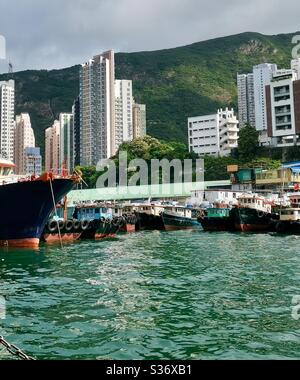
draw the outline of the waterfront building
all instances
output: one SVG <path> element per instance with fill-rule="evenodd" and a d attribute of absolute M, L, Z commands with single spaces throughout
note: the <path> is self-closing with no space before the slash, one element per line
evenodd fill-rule
<path fill-rule="evenodd" d="M 53 126 L 45 130 L 45 170 L 50 172 L 57 173 L 57 174 L 61 172 L 60 159 L 60 121 L 55 120 Z"/>
<path fill-rule="evenodd" d="M 257 131 L 267 131 L 267 122 L 266 103 L 265 90 L 266 86 L 270 85 L 272 78 L 273 74 L 275 74 L 277 70 L 277 64 L 264 63 L 253 67 L 254 92 L 255 114 L 255 126 Z"/>
<path fill-rule="evenodd" d="M 13 79 L 8 81 L 1 81 L 0 84 L 0 153 L 8 159 L 12 161 L 14 160 L 14 134 L 15 122 L 14 118 L 15 106 L 15 83 Z"/>
<path fill-rule="evenodd" d="M 133 107 L 132 84 L 132 80 L 116 80 L 115 83 L 115 149 L 118 150 L 119 146 L 125 141 L 131 141 L 133 138 Z"/>
<path fill-rule="evenodd" d="M 266 100 L 267 114 L 268 136 L 272 138 L 272 145 L 279 147 L 287 147 L 296 145 L 300 146 L 300 80 L 297 79 L 297 72 L 290 70 L 280 70 L 274 75 L 270 85 L 266 86 Z"/>
<path fill-rule="evenodd" d="M 273 170 L 269 169 L 262 164 L 260 167 L 251 168 L 239 167 L 236 165 L 232 165 L 228 166 L 227 171 L 230 175 L 230 180 L 233 191 L 241 191 L 245 192 L 258 191 L 263 191 L 268 198 L 278 196 L 283 190 L 290 191 L 295 185 L 299 186 L 300 182 L 299 163 L 284 164 L 281 168 Z"/>
<path fill-rule="evenodd" d="M 32 175 L 39 176 L 42 174 L 42 157 L 40 152 L 40 148 L 36 147 L 26 147 L 24 152 L 24 156 L 25 168 L 24 173 Z"/>
<path fill-rule="evenodd" d="M 203 116 L 193 117 L 188 119 L 189 149 L 190 153 L 192 151 L 202 156 L 203 155 L 225 156 L 230 155 L 232 149 L 237 148 L 238 144 L 239 122 L 236 117 L 233 109 L 226 108 L 225 110 L 221 109 L 215 114 Z"/>
<path fill-rule="evenodd" d="M 26 168 L 26 154 L 25 149 L 35 147 L 35 139 L 34 132 L 31 126 L 31 122 L 30 117 L 28 113 L 23 113 L 16 116 L 15 128 L 14 147 L 14 162 L 16 166 L 15 169 L 15 173 L 20 175 L 23 174 L 28 174 Z"/>
<path fill-rule="evenodd" d="M 74 169 L 74 132 L 73 113 L 69 114 L 70 113 L 61 113 L 59 116 L 60 129 L 59 134 L 59 168 L 67 170 L 70 173 L 72 173 Z"/>
<path fill-rule="evenodd" d="M 80 165 L 80 161 L 81 143 L 81 139 L 80 118 L 80 101 L 79 96 L 74 102 L 72 109 L 73 119 L 73 141 L 74 147 L 73 145 L 74 155 L 74 165 L 75 167 Z"/>
<path fill-rule="evenodd" d="M 238 101 L 238 113 L 240 125 L 240 128 L 242 128 L 247 124 L 252 125 L 250 126 L 255 127 L 255 112 L 254 89 L 254 77 L 253 72 L 249 74 L 238 74 L 237 77 Z"/>
<path fill-rule="evenodd" d="M 96 165 L 100 159 L 105 159 L 114 155 L 116 151 L 115 140 L 115 72 L 114 53 L 112 50 L 95 56 L 89 61 L 81 66 L 80 73 L 80 122 L 81 150 L 80 164 L 84 166 Z"/>
<path fill-rule="evenodd" d="M 146 136 L 147 132 L 146 125 L 146 106 L 147 105 L 143 104 L 134 103 L 133 106 L 133 139 Z"/>

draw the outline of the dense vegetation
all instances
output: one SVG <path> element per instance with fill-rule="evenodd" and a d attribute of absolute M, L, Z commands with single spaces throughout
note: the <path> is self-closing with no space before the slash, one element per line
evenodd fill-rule
<path fill-rule="evenodd" d="M 236 107 L 236 73 L 250 71 L 253 65 L 266 61 L 278 63 L 279 67 L 288 67 L 291 56 L 292 44 L 292 35 L 265 36 L 257 33 L 244 33 L 238 35 L 215 39 L 173 49 L 150 52 L 128 53 L 116 53 L 116 78 L 133 79 L 135 99 L 139 102 L 147 103 L 147 120 L 148 134 L 163 140 L 186 142 L 187 138 L 187 117 L 200 115 L 215 112 L 217 108 L 232 106 Z M 79 65 L 68 69 L 47 71 L 36 71 L 32 70 L 15 73 L 13 77 L 16 81 L 16 112 L 30 112 L 38 144 L 43 148 L 44 142 L 44 130 L 50 125 L 60 112 L 70 112 L 74 100 L 78 94 Z M 0 75 L 0 80 L 8 79 L 9 75 Z"/>

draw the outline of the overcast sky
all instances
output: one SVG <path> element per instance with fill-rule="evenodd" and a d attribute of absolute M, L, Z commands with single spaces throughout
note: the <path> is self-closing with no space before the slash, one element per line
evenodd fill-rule
<path fill-rule="evenodd" d="M 7 43 L 7 55 L 13 62 L 15 71 L 32 68 L 38 69 L 67 67 L 85 61 L 96 53 L 112 48 L 116 51 L 128 52 L 146 50 L 154 50 L 179 46 L 216 37 L 234 34 L 246 31 L 255 31 L 267 34 L 273 34 L 293 32 L 300 30 L 300 0 L 137 0 L 0 0 L 0 35 L 5 36 Z M 6 62 L 0 60 L 0 72 L 4 71 L 7 66 Z"/>

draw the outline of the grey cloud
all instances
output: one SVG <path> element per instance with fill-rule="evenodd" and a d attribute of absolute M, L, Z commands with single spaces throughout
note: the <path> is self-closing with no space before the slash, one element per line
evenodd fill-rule
<path fill-rule="evenodd" d="M 94 54 L 110 48 L 120 51 L 129 51 L 152 50 L 178 46 L 216 37 L 248 31 L 256 31 L 269 34 L 292 32 L 300 29 L 298 19 L 300 4 L 298 0 L 286 0 L 283 8 L 281 0 L 222 0 L 82 0 L 0 0 L 0 33 L 6 37 L 8 52 L 17 70 L 32 68 L 60 68 L 83 62 Z"/>

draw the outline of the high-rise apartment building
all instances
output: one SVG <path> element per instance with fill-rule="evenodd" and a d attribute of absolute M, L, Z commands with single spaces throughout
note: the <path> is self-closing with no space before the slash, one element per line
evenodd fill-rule
<path fill-rule="evenodd" d="M 15 123 L 14 119 L 15 105 L 15 83 L 13 79 L 8 81 L 1 81 L 0 84 L 0 154 L 4 155 L 8 159 L 12 161 L 14 160 L 14 131 Z"/>
<path fill-rule="evenodd" d="M 73 114 L 65 113 L 61 113 L 59 116 L 59 122 L 60 126 L 59 137 L 60 138 L 59 145 L 59 168 L 62 168 L 66 170 L 70 173 L 72 173 L 74 169 L 74 133 Z"/>
<path fill-rule="evenodd" d="M 73 148 L 74 152 L 74 167 L 79 166 L 80 164 L 81 141 L 80 117 L 80 101 L 79 96 L 74 102 L 72 109 L 73 119 L 73 129 L 74 133 L 73 140 L 74 144 Z"/>
<path fill-rule="evenodd" d="M 27 147 L 24 154 L 25 158 L 24 160 L 25 164 L 25 173 L 28 174 L 32 175 L 39 176 L 42 174 L 42 157 L 40 153 L 40 148 L 34 147 Z"/>
<path fill-rule="evenodd" d="M 271 83 L 266 88 L 266 100 L 267 112 L 268 134 L 272 139 L 272 145 L 279 147 L 300 146 L 300 80 L 297 79 L 297 73 L 290 70 L 281 70 L 274 74 Z"/>
<path fill-rule="evenodd" d="M 146 105 L 144 104 L 140 104 L 134 103 L 133 106 L 133 139 L 146 136 L 147 132 L 146 127 Z"/>
<path fill-rule="evenodd" d="M 16 166 L 15 170 L 16 174 L 29 174 L 26 170 L 26 161 L 25 148 L 31 148 L 35 147 L 35 139 L 34 132 L 31 126 L 31 122 L 30 117 L 28 113 L 23 113 L 16 116 L 15 130 L 14 145 L 14 162 Z"/>
<path fill-rule="evenodd" d="M 55 120 L 53 126 L 45 130 L 45 170 L 51 172 L 58 174 L 61 172 L 60 157 L 60 122 L 57 120 Z"/>
<path fill-rule="evenodd" d="M 95 56 L 88 62 L 82 65 L 80 72 L 80 120 L 81 152 L 80 163 L 84 166 L 96 165 L 100 159 L 108 158 L 115 154 L 116 150 L 115 141 L 115 75 L 114 52 L 109 51 L 102 54 Z"/>
<path fill-rule="evenodd" d="M 255 112 L 254 89 L 254 76 L 251 72 L 250 74 L 238 74 L 237 77 L 238 99 L 238 112 L 239 116 L 240 128 L 244 127 L 247 123 L 248 124 L 255 128 Z"/>
<path fill-rule="evenodd" d="M 266 101 L 265 90 L 266 86 L 270 85 L 272 78 L 273 74 L 275 74 L 277 70 L 277 64 L 264 63 L 253 67 L 254 87 L 255 116 L 255 126 L 257 131 L 267 131 L 267 122 Z"/>
<path fill-rule="evenodd" d="M 132 113 L 133 109 L 132 83 L 131 80 L 116 80 L 115 83 L 115 149 L 118 150 L 119 146 L 125 141 L 131 141 L 133 138 L 133 117 Z"/>
<path fill-rule="evenodd" d="M 234 110 L 224 109 L 218 110 L 217 114 L 189 118 L 188 121 L 189 147 L 189 151 L 197 153 L 201 156 L 205 155 L 224 156 L 230 155 L 232 149 L 237 148 L 238 144 L 239 122 L 234 114 Z"/>

